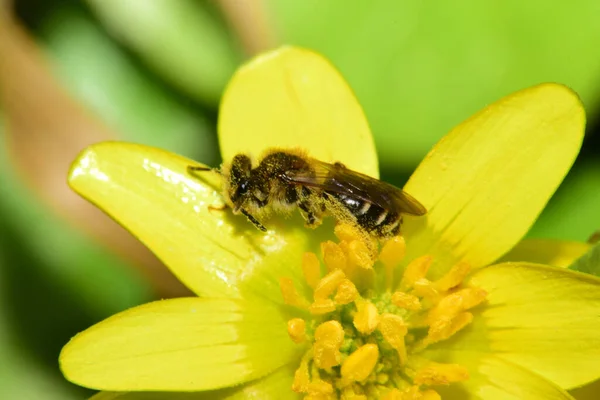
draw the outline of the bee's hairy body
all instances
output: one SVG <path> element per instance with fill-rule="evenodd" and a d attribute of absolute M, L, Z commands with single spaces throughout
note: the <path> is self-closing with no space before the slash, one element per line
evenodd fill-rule
<path fill-rule="evenodd" d="M 337 219 L 354 225 L 371 235 L 380 238 L 392 236 L 399 233 L 402 220 L 401 212 L 405 212 L 420 215 L 425 212 L 421 205 L 399 189 L 370 177 L 348 170 L 342 163 L 328 164 L 309 158 L 299 150 L 271 150 L 265 154 L 257 165 L 253 166 L 251 160 L 247 155 L 237 154 L 229 164 L 224 165 L 220 171 L 224 178 L 224 198 L 235 214 L 243 214 L 259 229 L 267 231 L 260 221 L 271 213 L 290 214 L 296 207 L 300 209 L 308 227 L 315 227 L 319 225 L 325 215 L 329 214 Z M 380 195 L 377 189 L 382 189 L 396 195 L 406 196 L 408 206 L 418 208 L 420 214 L 413 210 L 404 209 L 392 202 L 376 201 L 387 198 Z M 190 167 L 191 170 L 201 170 L 205 168 Z"/>

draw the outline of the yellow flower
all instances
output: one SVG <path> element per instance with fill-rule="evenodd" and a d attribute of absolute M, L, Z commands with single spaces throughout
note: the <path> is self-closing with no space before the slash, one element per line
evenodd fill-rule
<path fill-rule="evenodd" d="M 505 255 L 520 241 L 566 174 L 579 151 L 586 119 L 578 97 L 562 85 L 544 84 L 513 94 L 482 110 L 450 132 L 430 151 L 404 188 L 428 208 L 426 217 L 405 217 L 402 236 L 386 242 L 374 266 L 353 229 L 341 224 L 334 229 L 338 240 L 332 241 L 332 221 L 313 231 L 304 228 L 299 217 L 269 219 L 266 235 L 242 218 L 212 207 L 221 204 L 219 176 L 209 172 L 198 178 L 185 172 L 190 160 L 156 149 L 127 143 L 101 143 L 86 149 L 74 163 L 68 182 L 74 189 L 121 223 L 157 254 L 198 297 L 158 301 L 122 312 L 75 336 L 63 349 L 59 362 L 66 377 L 76 384 L 102 390 L 97 399 L 304 398 L 348 398 L 429 399 L 443 398 L 522 399 L 526 398 L 569 399 L 566 390 L 600 378 L 600 279 L 590 276 L 529 261 L 543 260 L 551 265 L 562 264 L 584 251 L 564 243 L 553 248 L 553 253 L 524 251 L 526 242 Z M 226 161 L 241 152 L 259 155 L 266 147 L 305 147 L 315 159 L 341 161 L 351 168 L 378 177 L 378 166 L 370 131 L 361 109 L 345 82 L 323 58 L 307 50 L 285 48 L 258 57 L 237 71 L 224 96 L 219 123 L 221 154 Z M 144 395 L 135 391 L 201 392 Z M 504 255 L 507 260 L 523 260 L 490 265 Z"/>

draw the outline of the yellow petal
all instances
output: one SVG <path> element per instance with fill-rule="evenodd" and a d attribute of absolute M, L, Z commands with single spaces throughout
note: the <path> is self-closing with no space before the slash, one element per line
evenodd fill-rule
<path fill-rule="evenodd" d="M 197 400 L 245 400 L 250 399 L 273 400 L 291 400 L 298 399 L 298 395 L 291 390 L 293 373 L 295 371 L 289 367 L 283 367 L 265 377 L 234 388 L 221 389 L 209 391 L 185 393 L 177 392 L 100 392 L 89 400 Z"/>
<path fill-rule="evenodd" d="M 520 242 L 498 261 L 503 262 L 518 261 L 536 263 L 561 267 L 567 267 L 574 261 L 587 252 L 590 248 L 590 244 L 582 242 L 554 240 L 548 239 L 527 239 Z"/>
<path fill-rule="evenodd" d="M 193 177 L 185 170 L 192 161 L 156 148 L 128 143 L 106 142 L 91 146 L 83 152 L 73 164 L 68 183 L 78 193 L 96 205 L 124 226 L 157 255 L 187 286 L 198 294 L 209 297 L 223 297 L 238 296 L 240 282 L 251 279 L 256 269 L 277 270 L 280 275 L 288 275 L 302 281 L 300 267 L 302 255 L 310 245 L 306 241 L 314 241 L 313 248 L 323 238 L 316 234 L 307 235 L 307 230 L 299 224 L 289 224 L 281 220 L 274 220 L 266 225 L 273 230 L 266 234 L 258 230 L 243 217 L 232 215 L 229 210 L 214 210 L 209 207 L 223 205 L 220 193 L 220 176 L 210 171 Z M 281 302 L 277 278 L 272 285 L 259 287 L 257 291 Z M 317 232 L 327 231 L 325 226 Z"/>
<path fill-rule="evenodd" d="M 461 399 L 468 400 L 472 399 L 491 400 L 523 400 L 527 399 L 562 400 L 573 399 L 568 393 L 553 383 L 526 369 L 502 359 L 502 358 L 488 355 L 472 354 L 466 352 L 458 355 L 452 354 L 450 359 L 467 368 L 469 372 L 469 379 L 459 383 L 455 383 L 446 388 L 436 388 L 444 399 Z"/>
<path fill-rule="evenodd" d="M 513 94 L 487 107 L 455 128 L 435 146 L 422 162 L 405 187 L 406 191 L 418 199 L 429 210 L 425 218 L 406 218 L 404 232 L 407 242 L 407 261 L 423 254 L 434 255 L 433 276 L 441 275 L 445 269 L 459 261 L 465 261 L 475 267 L 489 264 L 504 254 L 520 240 L 535 220 L 568 171 L 579 151 L 584 132 L 585 122 L 584 109 L 576 94 L 559 84 L 543 84 Z"/>
<path fill-rule="evenodd" d="M 228 85 L 221 103 L 218 129 L 222 158 L 227 161 L 237 154 L 242 152 L 257 157 L 267 148 L 273 147 L 290 148 L 300 147 L 308 151 L 310 156 L 327 162 L 342 161 L 347 167 L 378 178 L 378 163 L 372 136 L 364 114 L 351 89 L 332 65 L 320 55 L 308 50 L 292 47 L 284 47 L 256 57 L 237 71 Z"/>
<path fill-rule="evenodd" d="M 63 349 L 60 356 L 60 366 L 65 377 L 76 384 L 96 389 L 118 391 L 199 391 L 232 386 L 264 376 L 278 368 L 293 361 L 297 355 L 297 347 L 287 338 L 285 318 L 278 309 L 260 302 L 242 302 L 234 300 L 221 299 L 180 298 L 151 303 L 128 310 L 112 317 L 75 336 Z"/>
<path fill-rule="evenodd" d="M 567 389 L 585 384 L 600 377 L 600 288 L 600 279 L 590 275 L 554 267 L 523 263 L 504 263 L 481 269 L 474 273 L 470 279 L 470 284 L 481 288 L 488 292 L 487 301 L 472 310 L 475 316 L 472 324 L 452 340 L 435 346 L 451 351 L 495 354 L 510 362 L 521 366 Z"/>

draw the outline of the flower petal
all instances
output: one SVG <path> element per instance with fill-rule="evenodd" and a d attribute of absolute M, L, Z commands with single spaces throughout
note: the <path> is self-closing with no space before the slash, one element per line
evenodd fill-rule
<path fill-rule="evenodd" d="M 92 397 L 90 400 L 162 400 L 166 399 L 173 400 L 240 400 L 253 399 L 276 400 L 280 399 L 285 400 L 289 399 L 292 400 L 300 398 L 297 394 L 291 390 L 294 370 L 289 367 L 283 367 L 261 379 L 244 384 L 238 387 L 199 392 L 191 392 L 187 393 L 175 392 L 101 392 Z"/>
<path fill-rule="evenodd" d="M 504 263 L 481 269 L 475 272 L 470 279 L 470 284 L 482 288 L 488 292 L 487 302 L 475 309 L 475 318 L 472 324 L 453 339 L 438 345 L 450 351 L 496 354 L 506 360 L 526 368 L 567 389 L 585 384 L 600 377 L 600 278 L 564 269 L 535 264 L 519 263 Z"/>
<path fill-rule="evenodd" d="M 285 317 L 278 309 L 261 302 L 244 302 L 226 299 L 178 298 L 151 303 L 128 310 L 112 317 L 75 336 L 63 349 L 60 356 L 60 366 L 66 378 L 79 385 L 102 390 L 123 391 L 200 391 L 232 386 L 264 376 L 298 357 L 298 347 L 292 343 L 287 334 Z"/>
<path fill-rule="evenodd" d="M 237 153 L 248 153 L 258 158 L 266 148 L 275 147 L 290 148 L 299 147 L 308 151 L 311 156 L 326 162 L 341 161 L 350 168 L 378 178 L 378 163 L 373 140 L 365 115 L 348 85 L 331 64 L 321 56 L 311 51 L 293 47 L 284 47 L 258 56 L 237 71 L 227 87 L 221 104 L 218 130 L 222 157 L 228 162 Z"/>
<path fill-rule="evenodd" d="M 502 358 L 489 355 L 466 353 L 450 354 L 446 361 L 457 363 L 467 368 L 469 372 L 469 380 L 451 385 L 447 388 L 442 388 L 439 392 L 443 398 L 460 399 L 503 400 L 541 399 L 550 400 L 568 400 L 572 398 L 568 393 L 553 383 L 526 369 L 502 359 Z"/>
<path fill-rule="evenodd" d="M 584 109 L 576 94 L 559 84 L 543 84 L 513 94 L 487 107 L 455 128 L 437 144 L 420 165 L 405 186 L 405 190 L 425 205 L 429 212 L 425 218 L 407 218 L 403 229 L 407 239 L 408 259 L 424 254 L 431 254 L 436 259 L 433 269 L 434 275 L 443 273 L 445 268 L 462 259 L 475 267 L 489 264 L 504 254 L 518 242 L 531 226 L 568 171 L 579 151 L 584 132 L 585 122 Z"/>
<path fill-rule="evenodd" d="M 554 240 L 548 239 L 527 239 L 520 242 L 499 260 L 499 262 L 505 262 L 518 261 L 543 264 L 559 267 L 567 267 L 574 261 L 587 252 L 590 248 L 590 244 L 582 242 Z"/>
<path fill-rule="evenodd" d="M 191 175 L 185 170 L 194 161 L 151 147 L 128 143 L 106 142 L 93 145 L 84 151 L 73 164 L 69 177 L 69 184 L 78 193 L 99 207 L 125 227 L 157 255 L 175 274 L 184 283 L 197 294 L 209 297 L 223 297 L 238 296 L 239 282 L 251 278 L 255 267 L 276 269 L 281 274 L 300 275 L 298 266 L 302 255 L 314 240 L 314 248 L 325 232 L 325 227 L 310 236 L 300 223 L 290 224 L 279 220 L 269 221 L 273 230 L 266 234 L 256 229 L 243 217 L 233 216 L 229 210 L 214 210 L 209 207 L 222 205 L 220 190 L 220 177 L 212 172 L 201 173 L 196 176 Z M 278 287 L 264 293 L 274 299 L 280 299 Z"/>

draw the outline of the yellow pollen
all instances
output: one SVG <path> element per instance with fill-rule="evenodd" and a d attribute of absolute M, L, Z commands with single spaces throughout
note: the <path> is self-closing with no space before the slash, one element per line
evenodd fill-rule
<path fill-rule="evenodd" d="M 404 272 L 400 285 L 400 290 L 405 291 L 413 287 L 416 282 L 421 279 L 425 278 L 433 260 L 431 256 L 426 255 L 415 259 L 408 264 Z"/>
<path fill-rule="evenodd" d="M 304 320 L 300 318 L 294 318 L 289 320 L 287 325 L 288 329 L 288 333 L 291 339 L 296 343 L 303 343 L 306 339 L 306 325 Z"/>
<path fill-rule="evenodd" d="M 401 236 L 395 236 L 387 241 L 383 247 L 379 256 L 379 259 L 383 264 L 385 268 L 385 276 L 386 288 L 389 289 L 392 287 L 394 278 L 394 270 L 404 257 L 406 252 L 406 246 L 404 238 Z"/>
<path fill-rule="evenodd" d="M 450 269 L 443 277 L 433 283 L 438 291 L 446 291 L 457 286 L 462 283 L 462 282 L 470 270 L 470 265 L 465 262 L 459 262 Z"/>
<path fill-rule="evenodd" d="M 310 252 L 306 252 L 303 256 L 302 261 L 302 270 L 306 281 L 310 287 L 314 289 L 316 287 L 321 275 L 320 267 L 320 263 L 317 257 L 314 253 Z"/>
<path fill-rule="evenodd" d="M 400 267 L 406 252 L 406 241 L 400 236 L 386 240 L 377 256 L 374 251 L 379 246 L 364 239 L 365 234 L 352 225 L 338 224 L 334 230 L 339 242 L 328 241 L 321 243 L 322 259 L 307 251 L 302 257 L 302 270 L 306 283 L 313 291 L 313 303 L 309 303 L 296 289 L 291 279 L 283 278 L 279 281 L 284 303 L 309 310 L 311 321 L 304 314 L 287 322 L 287 330 L 292 342 L 301 344 L 312 340 L 295 373 L 292 387 L 295 392 L 302 394 L 304 400 L 366 400 L 380 398 L 387 400 L 440 400 L 440 394 L 430 386 L 446 385 L 468 379 L 468 370 L 458 365 L 437 363 L 422 357 L 429 354 L 436 360 L 441 361 L 436 352 L 423 352 L 429 345 L 446 340 L 469 325 L 474 319 L 471 309 L 486 300 L 487 292 L 464 281 L 470 269 L 467 263 L 459 262 L 434 282 L 426 277 L 433 261 L 431 256 L 418 257 L 403 268 L 401 276 L 393 276 Z"/>
<path fill-rule="evenodd" d="M 405 364 L 407 360 L 407 353 L 404 339 L 408 331 L 408 326 L 400 316 L 394 314 L 384 313 L 381 318 L 378 328 L 385 340 L 397 351 L 401 364 Z"/>
<path fill-rule="evenodd" d="M 349 241 L 348 250 L 349 261 L 353 264 L 361 268 L 366 269 L 371 269 L 373 265 L 372 257 L 371 252 L 363 240 L 354 240 L 350 242 Z"/>
<path fill-rule="evenodd" d="M 314 299 L 317 300 L 325 299 L 332 295 L 336 290 L 341 283 L 346 277 L 343 271 L 339 269 L 331 271 L 324 277 L 319 281 L 314 291 Z"/>
<path fill-rule="evenodd" d="M 313 346 L 314 361 L 318 368 L 330 368 L 340 364 L 342 355 L 339 350 L 343 342 L 344 336 L 343 328 L 339 322 L 331 320 L 321 324 L 317 328 L 315 332 L 315 342 Z"/>
<path fill-rule="evenodd" d="M 413 381 L 417 385 L 448 385 L 451 383 L 467 380 L 469 376 L 467 369 L 457 364 L 444 364 L 432 362 L 425 367 L 417 371 Z"/>
<path fill-rule="evenodd" d="M 335 236 L 341 241 L 351 242 L 351 241 L 363 239 L 363 235 L 353 226 L 349 224 L 342 223 L 335 225 L 334 232 Z"/>
<path fill-rule="evenodd" d="M 284 277 L 280 279 L 280 290 L 282 294 L 283 300 L 285 304 L 296 307 L 306 309 L 308 305 L 305 299 L 299 295 L 293 283 L 292 279 Z"/>
<path fill-rule="evenodd" d="M 353 323 L 356 329 L 363 334 L 369 334 L 373 332 L 377 327 L 379 323 L 379 314 L 377 309 L 375 305 L 369 301 L 361 299 L 357 299 L 355 303 L 357 308 L 357 311 L 353 319 Z"/>
<path fill-rule="evenodd" d="M 344 279 L 339 285 L 337 289 L 336 295 L 334 297 L 334 302 L 339 305 L 343 305 L 348 304 L 354 301 L 358 298 L 359 294 L 357 289 L 355 285 L 348 279 Z"/>
<path fill-rule="evenodd" d="M 321 315 L 333 312 L 336 308 L 335 302 L 331 299 L 318 299 L 313 302 L 308 308 L 310 313 L 314 315 Z"/>
<path fill-rule="evenodd" d="M 392 303 L 398 307 L 408 310 L 415 311 L 421 309 L 421 305 L 418 297 L 402 292 L 398 291 L 393 293 L 391 299 Z"/>
<path fill-rule="evenodd" d="M 346 257 L 341 247 L 337 244 L 331 241 L 328 241 L 321 244 L 321 249 L 324 262 L 330 272 L 337 269 L 344 270 L 346 269 L 347 263 Z"/>
<path fill-rule="evenodd" d="M 379 350 L 376 344 L 365 344 L 348 356 L 344 361 L 341 368 L 341 374 L 344 387 L 354 382 L 360 382 L 365 380 L 370 375 L 378 361 L 379 355 Z"/>

